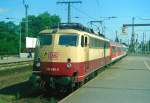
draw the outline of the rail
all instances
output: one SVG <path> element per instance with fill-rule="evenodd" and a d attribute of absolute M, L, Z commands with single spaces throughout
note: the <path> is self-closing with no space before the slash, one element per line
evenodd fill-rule
<path fill-rule="evenodd" d="M 21 67 L 28 66 L 33 64 L 33 60 L 28 60 L 30 61 L 22 61 L 16 62 L 4 63 L 0 63 L 0 71 L 10 69 Z"/>

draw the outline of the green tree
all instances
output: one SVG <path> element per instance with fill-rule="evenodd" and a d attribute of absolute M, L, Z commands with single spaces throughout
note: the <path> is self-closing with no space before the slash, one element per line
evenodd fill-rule
<path fill-rule="evenodd" d="M 28 27 L 29 31 L 28 36 L 33 37 L 37 37 L 40 31 L 45 29 L 47 28 L 51 28 L 52 26 L 57 24 L 61 22 L 61 20 L 59 16 L 55 15 L 51 15 L 47 12 L 43 12 L 45 13 L 40 14 L 37 16 L 33 15 L 29 15 L 28 18 L 28 22 L 29 20 L 28 25 L 29 23 L 29 29 Z M 26 38 L 25 29 L 25 23 L 26 19 L 24 18 L 23 18 L 21 23 L 22 29 L 22 48 L 25 48 L 25 36 Z"/>
<path fill-rule="evenodd" d="M 18 39 L 19 41 L 18 32 L 17 34 L 18 27 L 12 22 L 0 22 L 0 53 L 1 55 L 5 54 L 3 55 L 10 54 L 14 54 L 18 53 Z"/>
<path fill-rule="evenodd" d="M 12 22 L 8 22 L 0 21 L 0 55 L 9 54 L 15 54 L 19 53 L 19 38 L 20 26 L 15 24 Z M 51 15 L 47 12 L 45 12 L 37 16 L 31 15 L 28 16 L 29 22 L 28 21 L 29 25 L 29 34 L 27 34 L 31 37 L 37 37 L 40 31 L 46 28 L 51 28 L 52 26 L 52 25 L 60 23 L 60 19 L 59 17 L 55 15 Z M 21 23 L 22 39 L 21 37 L 22 41 L 22 49 L 25 49 L 25 36 L 26 38 L 25 29 L 25 20 L 26 22 L 25 18 L 23 18 Z"/>
<path fill-rule="evenodd" d="M 31 15 L 28 16 L 29 23 L 28 21 L 29 27 L 29 34 L 27 34 L 31 37 L 37 37 L 37 36 L 41 30 L 48 28 L 50 28 L 54 25 L 60 23 L 61 20 L 60 20 L 59 16 L 53 15 L 51 15 L 47 12 L 45 12 L 37 16 Z M 22 31 L 25 37 L 25 22 L 23 21 L 26 21 L 24 17 L 21 24 L 22 24 Z"/>

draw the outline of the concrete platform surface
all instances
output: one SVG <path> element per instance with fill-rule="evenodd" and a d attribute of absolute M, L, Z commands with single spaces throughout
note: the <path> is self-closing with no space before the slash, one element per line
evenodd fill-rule
<path fill-rule="evenodd" d="M 28 61 L 33 60 L 33 58 L 21 57 L 23 58 L 15 57 L 4 57 L 6 58 L 0 59 L 0 64 L 5 63 L 18 62 L 24 61 Z"/>
<path fill-rule="evenodd" d="M 150 103 L 150 58 L 147 57 L 129 56 L 123 59 L 115 64 L 111 66 L 103 72 L 99 74 L 96 78 L 92 80 L 70 95 L 58 103 Z"/>

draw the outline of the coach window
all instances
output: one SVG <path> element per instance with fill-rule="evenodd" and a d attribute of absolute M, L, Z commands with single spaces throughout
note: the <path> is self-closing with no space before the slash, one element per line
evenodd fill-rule
<path fill-rule="evenodd" d="M 84 36 L 81 36 L 81 47 L 84 47 Z"/>
<path fill-rule="evenodd" d="M 87 37 L 85 37 L 85 47 L 87 47 Z"/>
<path fill-rule="evenodd" d="M 112 53 L 115 54 L 116 53 L 116 49 L 113 45 L 112 47 Z"/>
<path fill-rule="evenodd" d="M 100 48 L 103 49 L 104 47 L 104 41 L 101 40 L 100 43 Z"/>
<path fill-rule="evenodd" d="M 108 49 L 109 47 L 109 42 L 106 42 L 105 44 L 105 48 Z"/>

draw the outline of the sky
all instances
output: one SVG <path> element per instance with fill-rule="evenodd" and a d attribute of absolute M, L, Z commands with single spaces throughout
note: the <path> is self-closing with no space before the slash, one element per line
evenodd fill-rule
<path fill-rule="evenodd" d="M 131 34 L 131 27 L 128 28 L 128 35 L 122 35 L 121 30 L 122 25 L 124 24 L 128 24 L 132 23 L 132 17 L 135 17 L 135 23 L 149 23 L 150 21 L 150 12 L 150 8 L 149 3 L 150 5 L 150 0 L 80 0 L 83 2 L 80 4 L 72 4 L 71 8 L 71 12 L 72 22 L 76 22 L 81 23 L 87 26 L 89 25 L 89 21 L 98 20 L 104 20 L 103 25 L 105 25 L 105 33 L 106 37 L 112 40 L 114 40 L 116 36 L 116 30 L 118 33 L 118 35 L 120 39 L 125 42 L 129 42 L 127 41 L 130 40 Z M 42 13 L 48 11 L 51 15 L 55 14 L 61 17 L 62 22 L 66 22 L 67 20 L 67 5 L 63 4 L 56 4 L 57 1 L 68 1 L 66 0 L 25 0 L 26 2 L 29 6 L 29 15 L 38 15 Z M 22 0 L 0 0 L 0 21 L 6 20 L 5 19 L 6 17 L 15 18 L 17 19 L 12 21 L 18 23 L 24 16 L 25 18 L 25 12 L 24 7 L 22 3 Z M 149 27 L 136 27 L 135 29 L 135 33 L 139 35 L 137 39 L 142 40 L 142 35 L 145 31 L 147 38 L 148 41 L 150 37 L 149 35 L 150 31 Z M 118 18 L 113 18 L 108 20 L 107 17 L 111 17 L 114 16 Z M 71 0 L 74 1 L 80 1 L 78 0 Z M 74 18 L 77 17 L 79 18 Z"/>

